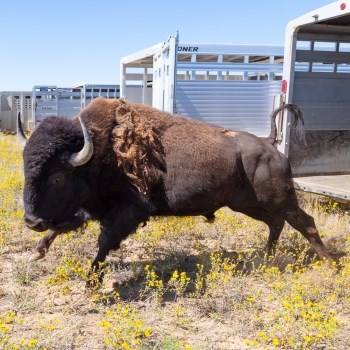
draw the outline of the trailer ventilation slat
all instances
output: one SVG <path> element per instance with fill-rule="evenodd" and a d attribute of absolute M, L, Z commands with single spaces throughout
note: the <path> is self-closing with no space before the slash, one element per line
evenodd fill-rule
<path fill-rule="evenodd" d="M 251 81 L 200 81 L 178 81 L 176 87 L 176 112 L 190 117 L 199 120 L 225 127 L 238 130 L 244 130 L 260 136 L 267 136 L 270 131 L 270 113 L 272 112 L 274 96 L 279 94 L 281 90 L 281 81 Z M 219 90 L 224 87 L 224 92 Z"/>

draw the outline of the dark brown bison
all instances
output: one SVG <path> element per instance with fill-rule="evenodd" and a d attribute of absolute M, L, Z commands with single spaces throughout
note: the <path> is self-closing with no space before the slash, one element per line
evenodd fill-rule
<path fill-rule="evenodd" d="M 245 132 L 237 132 L 178 116 L 174 116 L 144 105 L 131 104 L 122 100 L 96 99 L 80 113 L 79 118 L 71 119 L 52 117 L 45 119 L 31 136 L 24 149 L 24 165 L 25 179 L 24 196 L 25 212 L 24 221 L 29 228 L 38 231 L 51 230 L 37 245 L 38 258 L 43 257 L 50 244 L 58 234 L 79 228 L 89 219 L 98 220 L 101 224 L 98 253 L 91 267 L 96 270 L 111 249 L 118 249 L 122 240 L 135 231 L 139 224 L 145 222 L 152 215 L 175 215 L 179 216 L 200 215 L 213 220 L 215 211 L 225 206 L 266 223 L 270 230 L 266 248 L 269 253 L 277 242 L 285 221 L 301 233 L 312 245 L 321 258 L 331 260 L 321 240 L 313 219 L 299 207 L 294 188 L 288 159 L 273 146 L 276 136 L 275 117 L 285 107 L 293 112 L 298 123 L 302 121 L 300 110 L 294 105 L 286 105 L 276 110 L 271 116 L 272 128 L 270 136 L 264 139 Z"/>

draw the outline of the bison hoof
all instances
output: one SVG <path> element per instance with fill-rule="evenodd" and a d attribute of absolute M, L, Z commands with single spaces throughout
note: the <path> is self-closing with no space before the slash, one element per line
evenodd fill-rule
<path fill-rule="evenodd" d="M 29 262 L 33 262 L 44 258 L 45 256 L 45 252 L 43 251 L 37 251 L 37 252 L 31 255 L 29 259 Z"/>
<path fill-rule="evenodd" d="M 97 290 L 101 288 L 102 286 L 102 280 L 90 279 L 88 279 L 85 286 L 86 290 Z"/>
<path fill-rule="evenodd" d="M 209 214 L 205 215 L 206 221 L 206 222 L 212 224 L 210 223 L 214 223 L 216 218 L 214 213 Z"/>
<path fill-rule="evenodd" d="M 101 288 L 103 283 L 104 273 L 103 269 L 99 269 L 96 271 L 93 267 L 92 270 L 91 270 L 86 283 L 86 289 L 89 290 L 96 290 Z"/>

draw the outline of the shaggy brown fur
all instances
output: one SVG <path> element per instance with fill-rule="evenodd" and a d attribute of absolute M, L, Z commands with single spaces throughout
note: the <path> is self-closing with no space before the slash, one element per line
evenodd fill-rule
<path fill-rule="evenodd" d="M 116 110 L 116 119 L 117 125 L 112 132 L 113 138 L 113 149 L 117 156 L 117 161 L 118 165 L 124 172 L 131 181 L 144 195 L 148 193 L 150 182 L 158 182 L 159 172 L 165 171 L 164 152 L 162 145 L 159 141 L 159 136 L 149 123 L 130 105 L 120 100 Z"/>
<path fill-rule="evenodd" d="M 150 183 L 157 182 L 161 172 L 165 171 L 164 150 L 159 140 L 159 131 L 154 129 L 147 118 L 141 115 L 142 111 L 138 110 L 128 103 L 122 100 L 109 100 L 107 104 L 105 100 L 96 99 L 94 103 L 83 111 L 81 115 L 83 121 L 87 122 L 95 140 L 95 158 L 102 159 L 104 163 L 111 163 L 111 153 L 105 152 L 112 149 L 115 154 L 112 161 L 116 160 L 118 166 L 125 174 L 129 178 L 131 182 L 142 194 L 146 195 L 149 189 Z M 97 114 L 101 118 L 94 118 Z M 116 116 L 111 120 L 111 115 Z"/>
<path fill-rule="evenodd" d="M 117 163 L 134 186 L 144 195 L 149 195 L 151 184 L 158 183 L 162 174 L 166 172 L 165 153 L 164 146 L 166 145 L 168 153 L 182 149 L 178 156 L 182 158 L 182 163 L 187 165 L 190 155 L 193 169 L 196 165 L 200 168 L 203 161 L 209 157 L 212 164 L 217 167 L 223 167 L 221 154 L 225 151 L 225 145 L 218 136 L 225 133 L 232 138 L 236 133 L 222 128 L 216 127 L 213 134 L 213 126 L 182 117 L 175 117 L 166 113 L 158 111 L 151 107 L 144 105 L 132 104 L 122 100 L 114 100 L 96 99 L 91 105 L 87 106 L 81 114 L 81 118 L 85 122 L 92 133 L 95 147 L 94 158 L 105 163 Z M 195 137 L 196 143 L 192 142 Z M 114 155 L 109 151 L 113 150 Z"/>

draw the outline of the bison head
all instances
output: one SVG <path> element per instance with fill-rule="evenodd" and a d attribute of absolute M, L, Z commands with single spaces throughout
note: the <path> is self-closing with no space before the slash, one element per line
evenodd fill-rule
<path fill-rule="evenodd" d="M 93 154 L 93 144 L 89 134 L 83 122 L 79 118 L 80 126 L 77 120 L 69 120 L 64 118 L 50 117 L 42 122 L 34 132 L 28 141 L 23 151 L 25 180 L 24 193 L 24 202 L 25 210 L 24 221 L 31 230 L 44 231 L 48 229 L 59 231 L 69 230 L 80 226 L 84 221 L 84 217 L 81 212 L 81 207 L 88 195 L 88 186 L 82 174 L 84 170 L 82 166 L 88 162 Z"/>

